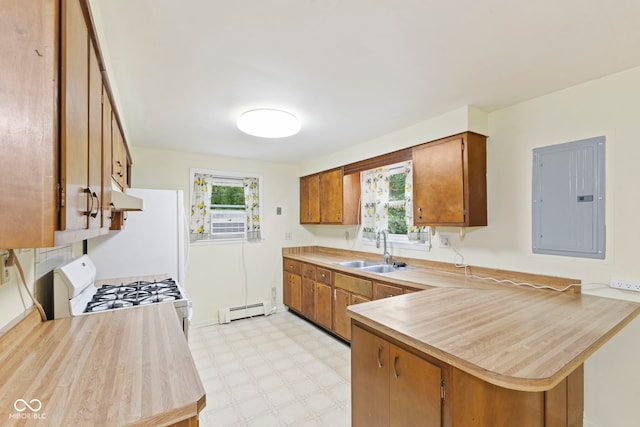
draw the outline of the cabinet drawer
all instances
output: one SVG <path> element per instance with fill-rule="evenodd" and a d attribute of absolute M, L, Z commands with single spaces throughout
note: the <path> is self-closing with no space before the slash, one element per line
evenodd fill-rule
<path fill-rule="evenodd" d="M 316 280 L 316 268 L 314 265 L 303 263 L 302 266 L 302 276 L 305 278 L 310 279 L 314 281 Z"/>
<path fill-rule="evenodd" d="M 283 259 L 283 267 L 284 271 L 291 272 L 289 273 L 300 275 L 301 273 L 301 266 L 302 268 L 301 262 L 288 259 L 284 258 L 286 259 Z"/>
<path fill-rule="evenodd" d="M 373 286 L 373 299 L 379 299 L 386 298 L 403 294 L 403 288 L 386 284 L 376 282 Z"/>
<path fill-rule="evenodd" d="M 372 287 L 372 281 L 346 275 L 339 273 L 335 273 L 334 279 L 334 283 L 335 287 L 343 289 L 353 293 L 362 295 L 372 299 L 373 294 Z"/>
<path fill-rule="evenodd" d="M 317 268 L 316 281 L 330 286 L 331 284 L 331 271 L 326 269 L 321 268 Z"/>

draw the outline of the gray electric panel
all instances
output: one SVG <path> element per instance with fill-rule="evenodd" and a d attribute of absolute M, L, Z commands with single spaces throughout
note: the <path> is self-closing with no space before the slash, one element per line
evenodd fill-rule
<path fill-rule="evenodd" d="M 557 145 L 533 149 L 532 233 L 533 253 L 605 259 L 605 137 L 601 136 Z"/>

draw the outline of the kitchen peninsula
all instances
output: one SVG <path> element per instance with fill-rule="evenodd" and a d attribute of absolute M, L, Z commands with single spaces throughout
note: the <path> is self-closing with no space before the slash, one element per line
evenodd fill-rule
<path fill-rule="evenodd" d="M 375 274 L 337 264 L 349 259 L 376 259 L 374 254 L 341 251 L 328 248 L 308 247 L 283 249 L 284 263 L 293 261 L 323 269 L 331 275 L 334 293 L 339 290 L 334 277 L 348 276 L 359 282 L 357 292 L 368 293 L 368 286 L 395 286 L 415 292 L 400 292 L 396 296 L 355 305 L 353 300 L 346 310 L 352 321 L 349 337 L 352 351 L 352 426 L 391 425 L 478 426 L 514 425 L 523 426 L 581 426 L 583 413 L 583 362 L 640 313 L 640 304 L 580 294 L 578 285 L 561 292 L 493 283 L 458 273 L 443 264 L 404 259 L 412 268 L 388 274 Z M 563 289 L 573 281 L 567 279 L 528 275 L 528 282 Z M 525 274 L 492 270 L 492 277 L 504 278 L 511 273 L 517 281 L 524 281 Z M 471 268 L 475 276 L 491 272 L 487 269 Z M 337 306 L 333 304 L 334 324 Z"/>

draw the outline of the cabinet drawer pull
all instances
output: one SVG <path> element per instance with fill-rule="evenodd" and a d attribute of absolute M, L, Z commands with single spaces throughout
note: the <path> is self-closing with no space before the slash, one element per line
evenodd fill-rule
<path fill-rule="evenodd" d="M 378 368 L 382 368 L 381 354 L 383 349 L 382 346 L 379 346 L 378 350 L 377 357 Z"/>
<path fill-rule="evenodd" d="M 400 356 L 395 356 L 394 359 L 393 370 L 394 376 L 397 380 L 399 378 L 399 374 L 397 370 L 397 365 L 399 357 Z"/>

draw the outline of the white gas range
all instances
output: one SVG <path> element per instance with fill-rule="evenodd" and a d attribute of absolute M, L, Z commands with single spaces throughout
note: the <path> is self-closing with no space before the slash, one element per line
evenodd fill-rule
<path fill-rule="evenodd" d="M 191 303 L 180 284 L 171 278 L 164 278 L 160 280 L 137 280 L 127 283 L 110 280 L 110 284 L 104 284 L 96 283 L 96 267 L 92 261 L 86 254 L 54 270 L 53 292 L 54 298 L 54 319 L 98 313 L 106 310 L 125 309 L 133 309 L 143 305 L 157 303 L 173 303 L 182 325 L 184 333 L 187 339 L 191 315 Z"/>

